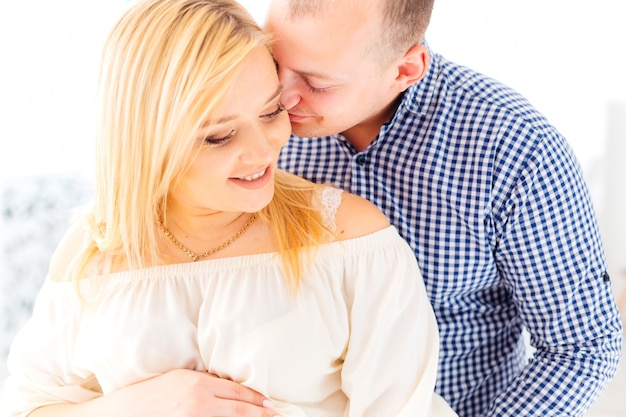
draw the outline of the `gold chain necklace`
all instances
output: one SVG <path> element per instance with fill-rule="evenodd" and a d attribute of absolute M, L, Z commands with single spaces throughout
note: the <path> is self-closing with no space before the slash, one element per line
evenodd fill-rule
<path fill-rule="evenodd" d="M 178 241 L 163 224 L 159 218 L 158 224 L 161 230 L 169 241 L 175 246 L 185 253 L 193 262 L 198 261 L 198 260 L 209 256 L 225 248 L 230 245 L 244 234 L 251 225 L 256 219 L 256 214 L 252 214 L 250 218 L 242 227 L 239 231 L 223 243 L 200 254 L 196 254 L 187 248 Z"/>

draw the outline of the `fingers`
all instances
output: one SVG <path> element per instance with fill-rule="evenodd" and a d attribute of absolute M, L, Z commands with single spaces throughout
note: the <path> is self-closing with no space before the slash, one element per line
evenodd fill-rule
<path fill-rule="evenodd" d="M 253 404 L 236 400 L 222 400 L 219 408 L 218 409 L 218 416 L 229 417 L 280 417 L 273 409 L 273 404 L 268 400 L 264 400 L 266 405 L 267 406 L 262 405 L 260 406 Z"/>
<path fill-rule="evenodd" d="M 264 402 L 271 404 L 267 398 L 258 392 L 250 388 L 228 379 L 224 379 L 212 374 L 208 374 L 212 378 L 210 390 L 216 398 L 219 398 L 227 400 L 235 400 L 263 407 Z"/>
<path fill-rule="evenodd" d="M 262 394 L 241 384 L 206 372 L 178 369 L 169 372 L 160 377 L 156 377 L 153 381 L 159 385 L 156 389 L 152 388 L 151 392 L 168 392 L 167 398 L 176 400 L 167 402 L 169 404 L 176 404 L 176 412 L 181 416 L 196 416 L 243 417 L 279 417 L 274 410 L 272 402 Z M 153 402 L 158 402 L 164 398 L 162 394 L 150 404 L 156 406 Z M 167 407 L 159 406 L 158 409 L 164 413 L 167 412 Z"/>
<path fill-rule="evenodd" d="M 221 378 L 213 374 L 209 374 L 211 380 L 211 391 L 214 397 L 220 400 L 221 415 L 225 417 L 237 417 L 241 416 L 250 417 L 280 417 L 274 410 L 274 405 L 268 398 L 256 391 L 250 388 L 233 381 Z"/>

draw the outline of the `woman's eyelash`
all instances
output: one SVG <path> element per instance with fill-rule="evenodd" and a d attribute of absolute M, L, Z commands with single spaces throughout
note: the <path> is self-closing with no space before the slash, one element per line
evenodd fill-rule
<path fill-rule="evenodd" d="M 229 133 L 226 136 L 218 138 L 210 136 L 205 138 L 204 141 L 209 144 L 212 145 L 221 145 L 225 143 L 234 137 L 236 131 L 235 129 L 231 129 Z"/>
<path fill-rule="evenodd" d="M 268 120 L 271 120 L 278 116 L 279 114 L 285 110 L 284 106 L 280 103 L 279 103 L 276 110 L 268 114 L 266 114 L 262 116 L 261 117 Z"/>
<path fill-rule="evenodd" d="M 216 146 L 222 145 L 226 143 L 232 139 L 236 134 L 236 129 L 232 128 L 226 136 L 220 137 L 208 136 L 204 138 L 204 142 L 209 145 Z M 279 103 L 274 111 L 270 113 L 260 116 L 262 119 L 270 121 L 276 118 L 279 114 L 285 110 L 284 106 Z"/>

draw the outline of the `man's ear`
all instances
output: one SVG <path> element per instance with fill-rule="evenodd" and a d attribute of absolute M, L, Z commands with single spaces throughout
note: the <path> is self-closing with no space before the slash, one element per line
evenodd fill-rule
<path fill-rule="evenodd" d="M 425 45 L 419 44 L 409 49 L 401 59 L 397 62 L 397 74 L 395 80 L 396 87 L 399 91 L 403 91 L 423 78 L 427 72 L 430 61 L 430 57 L 428 49 Z"/>

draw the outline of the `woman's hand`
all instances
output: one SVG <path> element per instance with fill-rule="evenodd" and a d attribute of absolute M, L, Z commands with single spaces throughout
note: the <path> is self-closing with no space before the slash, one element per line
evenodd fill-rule
<path fill-rule="evenodd" d="M 74 416 L 107 417 L 254 417 L 272 417 L 276 415 L 269 400 L 257 392 L 238 383 L 203 372 L 181 369 L 171 371 L 164 374 L 124 388 L 82 404 L 65 404 L 42 407 L 31 413 L 29 417 L 57 416 L 70 417 Z"/>

